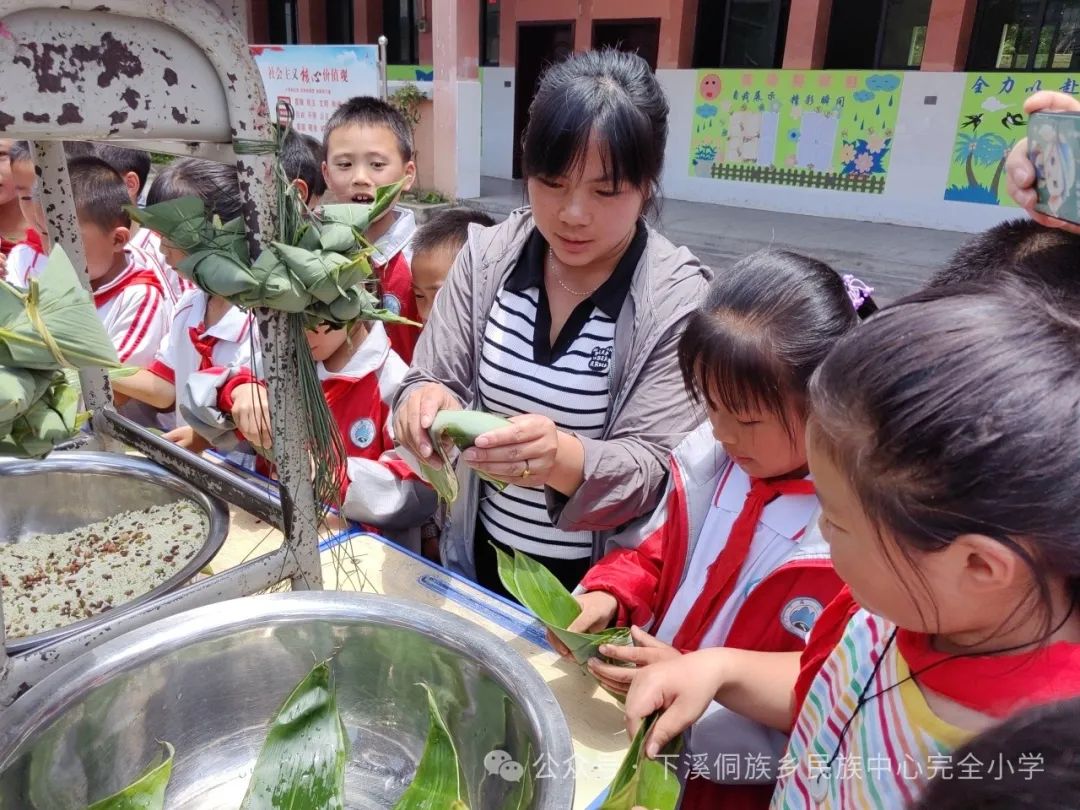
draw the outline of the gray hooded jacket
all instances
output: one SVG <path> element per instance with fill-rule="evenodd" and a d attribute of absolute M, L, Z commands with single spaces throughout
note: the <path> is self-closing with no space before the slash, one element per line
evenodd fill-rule
<path fill-rule="evenodd" d="M 610 399 L 602 439 L 579 438 L 585 450 L 584 482 L 570 499 L 548 487 L 546 495 L 551 519 L 560 530 L 593 531 L 594 560 L 602 553 L 605 541 L 615 530 L 652 510 L 663 492 L 671 449 L 704 418 L 686 395 L 677 360 L 677 344 L 687 316 L 701 303 L 712 273 L 685 248 L 677 248 L 650 227 L 647 245 L 618 318 L 610 376 Z M 393 404 L 396 411 L 417 387 L 433 382 L 445 385 L 466 408 L 478 408 L 477 373 L 484 330 L 493 304 L 535 224 L 528 208 L 514 211 L 506 221 L 488 229 L 470 225 L 468 241 L 456 259 L 417 346 L 411 370 L 404 379 Z M 460 495 L 450 511 L 440 543 L 443 561 L 450 569 L 475 578 L 473 538 L 479 498 L 479 479 L 465 463 L 457 464 Z"/>

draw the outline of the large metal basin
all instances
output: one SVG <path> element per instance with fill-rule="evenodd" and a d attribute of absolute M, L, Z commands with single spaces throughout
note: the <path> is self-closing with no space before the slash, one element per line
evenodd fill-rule
<path fill-rule="evenodd" d="M 392 807 L 409 782 L 424 747 L 430 718 L 420 681 L 433 688 L 459 751 L 468 782 L 475 790 L 468 803 L 471 810 L 505 810 L 512 782 L 484 767 L 501 761 L 489 753 L 503 750 L 534 777 L 533 809 L 566 810 L 573 800 L 572 745 L 565 719 L 549 688 L 532 667 L 494 635 L 452 614 L 391 597 L 331 592 L 301 592 L 250 597 L 201 608 L 150 624 L 100 646 L 50 674 L 0 715 L 0 807 L 27 810 L 79 810 L 130 783 L 166 740 L 175 746 L 176 757 L 166 805 L 169 810 L 233 810 L 240 805 L 269 720 L 315 661 L 333 656 L 339 707 L 352 744 L 346 771 L 346 807 L 364 810 Z"/>
<path fill-rule="evenodd" d="M 136 609 L 182 586 L 208 564 L 221 547 L 229 531 L 229 512 L 224 504 L 155 464 L 140 458 L 109 453 L 70 452 L 57 453 L 42 461 L 7 461 L 0 463 L 0 543 L 20 543 L 36 535 L 70 531 L 126 511 L 188 499 L 201 507 L 209 518 L 208 535 L 201 549 L 172 577 L 109 612 L 36 635 L 6 639 L 9 652 L 18 653 L 47 643 Z"/>

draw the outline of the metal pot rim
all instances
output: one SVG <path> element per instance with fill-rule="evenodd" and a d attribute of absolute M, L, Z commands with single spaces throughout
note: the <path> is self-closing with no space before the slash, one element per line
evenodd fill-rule
<path fill-rule="evenodd" d="M 6 648 L 9 655 L 15 655 L 48 645 L 87 629 L 112 621 L 115 617 L 135 612 L 179 588 L 200 572 L 219 552 L 229 533 L 230 520 L 228 508 L 224 502 L 200 490 L 192 484 L 150 461 L 141 457 L 90 451 L 75 451 L 54 454 L 43 460 L 0 463 L 0 487 L 4 478 L 26 476 L 54 471 L 69 471 L 121 476 L 147 481 L 175 491 L 194 502 L 205 511 L 209 524 L 207 539 L 193 557 L 177 572 L 155 587 L 111 610 L 64 626 L 29 636 L 8 638 Z"/>
<path fill-rule="evenodd" d="M 535 668 L 491 632 L 452 613 L 411 601 L 382 595 L 329 591 L 308 591 L 251 596 L 208 605 L 148 624 L 96 647 L 55 670 L 0 713 L 0 772 L 9 768 L 20 748 L 33 734 L 42 731 L 78 701 L 106 681 L 165 654 L 182 649 L 192 643 L 224 637 L 239 629 L 320 621 L 355 623 L 377 619 L 381 625 L 426 631 L 434 641 L 462 655 L 483 663 L 497 682 L 509 693 L 528 696 L 520 706 L 539 738 L 545 758 L 560 762 L 571 761 L 575 753 L 568 725 L 554 694 Z M 543 808 L 571 808 L 575 786 L 572 778 L 545 779 Z"/>

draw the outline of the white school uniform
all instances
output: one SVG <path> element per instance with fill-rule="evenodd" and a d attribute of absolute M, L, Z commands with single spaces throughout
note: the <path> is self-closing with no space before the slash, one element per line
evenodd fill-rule
<path fill-rule="evenodd" d="M 171 307 L 175 309 L 179 301 L 187 291 L 195 288 L 194 284 L 183 277 L 168 263 L 161 249 L 161 238 L 158 233 L 146 227 L 140 227 L 129 240 L 128 247 L 140 251 L 146 258 L 147 264 L 158 276 Z"/>
<path fill-rule="evenodd" d="M 198 372 L 214 368 L 223 369 L 252 366 L 252 342 L 254 316 L 232 306 L 218 323 L 208 329 L 204 326 L 209 295 L 197 288 L 188 292 L 180 299 L 174 314 L 172 325 L 148 370 L 176 386 L 176 411 L 179 424 L 186 424 L 179 410 L 187 381 Z M 215 341 L 208 359 L 202 356 L 193 343 L 191 329 L 197 334 Z"/>
<path fill-rule="evenodd" d="M 171 311 L 160 282 L 151 268 L 142 263 L 141 252 L 129 250 L 127 254 L 127 266 L 118 277 L 95 290 L 93 296 L 98 315 L 113 342 L 122 365 L 144 368 L 152 363 L 169 326 Z"/>
<path fill-rule="evenodd" d="M 815 517 L 819 502 L 815 495 L 789 494 L 780 496 L 766 506 L 757 525 L 746 560 L 740 569 L 732 595 L 720 610 L 699 645 L 699 649 L 723 646 L 747 594 L 763 579 L 778 568 L 795 550 Z M 751 486 L 750 476 L 735 464 L 729 463 L 728 469 L 721 479 L 686 570 L 686 576 L 676 593 L 656 633 L 657 638 L 671 644 L 693 606 L 705 590 L 710 567 L 726 545 L 733 526 L 742 509 Z"/>

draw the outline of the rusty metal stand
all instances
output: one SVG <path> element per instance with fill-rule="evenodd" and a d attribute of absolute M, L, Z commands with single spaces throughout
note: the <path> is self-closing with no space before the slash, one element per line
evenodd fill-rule
<path fill-rule="evenodd" d="M 99 0 L 0 0 L 0 137 L 34 141 L 51 241 L 60 242 L 89 286 L 61 140 L 107 139 L 184 155 L 196 155 L 237 165 L 250 255 L 258 257 L 263 239 L 274 232 L 273 155 L 236 154 L 233 141 L 273 141 L 264 89 L 243 33 L 245 4 L 230 0 Z M 166 442 L 119 415 L 113 407 L 107 374 L 101 369 L 82 373 L 82 388 L 95 433 L 111 449 L 135 448 L 176 474 L 283 530 L 286 542 L 280 549 L 187 587 L 135 613 L 121 616 L 111 623 L 18 656 L 7 655 L 0 620 L 0 724 L 3 708 L 54 668 L 106 640 L 157 619 L 221 600 L 252 594 L 288 578 L 294 589 L 323 587 L 318 553 L 317 512 L 304 443 L 304 424 L 295 357 L 288 344 L 286 315 L 262 310 L 258 314 L 280 477 L 279 501 L 239 478 Z"/>

